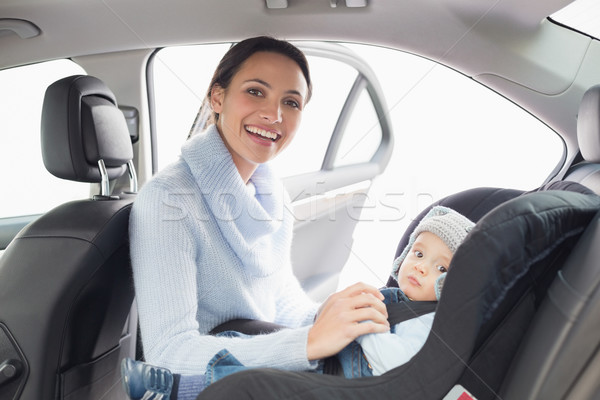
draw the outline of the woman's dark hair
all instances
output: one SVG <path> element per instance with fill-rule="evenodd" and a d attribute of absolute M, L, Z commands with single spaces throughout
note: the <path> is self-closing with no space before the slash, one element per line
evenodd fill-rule
<path fill-rule="evenodd" d="M 205 98 L 190 132 L 190 137 L 197 128 L 204 129 L 208 124 L 215 123 L 218 119 L 218 114 L 213 112 L 210 107 L 211 93 L 215 85 L 219 85 L 222 89 L 227 89 L 235 75 L 247 59 L 257 52 L 271 52 L 283 55 L 293 60 L 300 68 L 305 78 L 308 87 L 306 102 L 310 99 L 312 92 L 312 86 L 307 59 L 302 51 L 292 44 L 286 41 L 267 36 L 260 36 L 243 40 L 231 47 L 223 57 L 217 67 L 212 78 Z"/>

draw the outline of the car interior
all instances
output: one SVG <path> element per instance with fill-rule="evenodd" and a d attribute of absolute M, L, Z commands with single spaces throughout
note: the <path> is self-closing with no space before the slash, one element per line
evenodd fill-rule
<path fill-rule="evenodd" d="M 120 381 L 120 363 L 124 356 L 143 360 L 129 256 L 128 218 L 138 190 L 161 169 L 168 136 L 177 152 L 192 127 L 209 72 L 228 46 L 247 37 L 266 34 L 291 40 L 307 55 L 317 82 L 324 82 L 305 118 L 307 147 L 277 161 L 296 216 L 292 254 L 294 270 L 304 289 L 318 302 L 340 287 L 350 265 L 358 265 L 364 279 L 374 279 L 373 267 L 358 247 L 360 240 L 391 263 L 407 245 L 410 233 L 432 206 L 444 204 L 478 223 L 475 230 L 457 253 L 425 347 L 409 362 L 379 377 L 351 380 L 342 377 L 261 368 L 235 374 L 209 386 L 198 399 L 248 398 L 343 399 L 376 398 L 441 399 L 600 399 L 600 68 L 600 7 L 591 0 L 482 1 L 412 2 L 392 0 L 224 0 L 203 2 L 56 0 L 0 0 L 0 88 L 0 160 L 0 177 L 5 181 L 0 206 L 0 400 L 127 400 Z M 560 145 L 557 153 L 542 139 L 526 140 L 532 126 L 519 121 L 509 130 L 502 125 L 504 108 L 468 109 L 460 99 L 475 91 L 456 92 L 448 80 L 432 80 L 442 67 L 527 115 Z M 381 210 L 372 203 L 401 215 L 385 238 L 359 233 Z M 260 335 L 283 327 L 265 321 L 233 320 L 215 328 L 212 333 L 228 330 Z M 426 71 L 411 78 L 403 57 L 382 75 L 378 57 L 384 50 L 414 56 Z M 470 123 L 482 119 L 475 136 L 453 142 Z M 381 286 L 397 286 L 386 270 L 378 278 Z M 421 155 L 420 160 L 397 164 L 410 151 Z M 443 111 L 465 109 L 455 122 Z M 500 164 L 483 165 L 480 159 L 502 159 Z M 437 172 L 420 174 L 428 162 Z M 182 52 L 178 65 L 170 50 Z M 172 80 L 158 80 L 159 73 L 172 75 Z M 36 86 L 38 96 L 29 95 L 28 86 Z M 432 141 L 427 133 L 442 130 Z M 461 153 L 465 141 L 474 146 Z M 414 114 L 415 124 L 403 125 Z M 29 170 L 42 177 L 31 180 Z M 554 153 L 551 163 L 542 159 Z"/>

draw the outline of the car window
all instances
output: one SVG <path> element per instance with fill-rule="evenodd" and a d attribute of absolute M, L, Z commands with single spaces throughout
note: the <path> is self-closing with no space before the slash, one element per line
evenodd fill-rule
<path fill-rule="evenodd" d="M 46 88 L 55 81 L 64 77 L 76 74 L 86 74 L 82 68 L 70 60 L 57 60 L 0 71 L 0 143 L 0 178 L 2 182 L 3 194 L 0 203 L 0 218 L 39 214 L 47 211 L 55 206 L 67 201 L 88 196 L 90 188 L 88 184 L 68 181 L 57 178 L 46 171 L 42 160 L 40 138 L 40 125 L 42 104 Z"/>
<path fill-rule="evenodd" d="M 408 181 L 416 181 L 436 198 L 465 189 L 480 186 L 492 186 L 528 189 L 540 186 L 563 158 L 564 144 L 557 134 L 544 124 L 519 107 L 467 77 L 441 65 L 410 54 L 372 46 L 347 45 L 364 59 L 369 60 L 379 79 L 387 101 L 388 111 L 394 127 L 396 176 Z"/>

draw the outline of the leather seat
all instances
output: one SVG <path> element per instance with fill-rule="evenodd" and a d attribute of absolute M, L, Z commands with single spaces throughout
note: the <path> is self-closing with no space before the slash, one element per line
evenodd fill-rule
<path fill-rule="evenodd" d="M 101 184 L 101 193 L 91 198 L 65 203 L 48 212 L 24 228 L 9 245 L 0 261 L 0 399 L 39 400 L 51 399 L 94 400 L 125 399 L 120 383 L 120 359 L 135 356 L 137 316 L 131 312 L 134 296 L 129 259 L 128 220 L 137 185 L 132 162 L 133 152 L 127 125 L 112 92 L 97 78 L 79 75 L 61 79 L 47 88 L 43 106 L 41 132 L 43 160 L 47 170 L 57 177 L 75 181 Z M 109 195 L 109 182 L 128 172 L 130 176 L 130 193 Z"/>
<path fill-rule="evenodd" d="M 578 142 L 583 160 L 570 168 L 570 169 L 562 180 L 578 182 L 586 186 L 598 194 L 600 194 L 600 85 L 595 85 L 587 90 L 584 95 L 581 102 L 578 114 L 577 129 Z"/>

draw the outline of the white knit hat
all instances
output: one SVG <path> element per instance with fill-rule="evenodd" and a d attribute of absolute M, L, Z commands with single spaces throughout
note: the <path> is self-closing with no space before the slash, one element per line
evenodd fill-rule
<path fill-rule="evenodd" d="M 394 279 L 398 280 L 398 273 L 400 266 L 414 243 L 418 235 L 423 232 L 431 232 L 440 238 L 448 247 L 453 254 L 466 237 L 475 224 L 469 219 L 455 211 L 449 208 L 441 206 L 435 206 L 426 214 L 411 234 L 407 245 L 399 257 L 397 257 L 393 264 L 392 275 Z M 438 278 L 436 285 L 436 295 L 438 299 L 441 293 L 441 289 L 445 278 L 445 273 Z"/>

